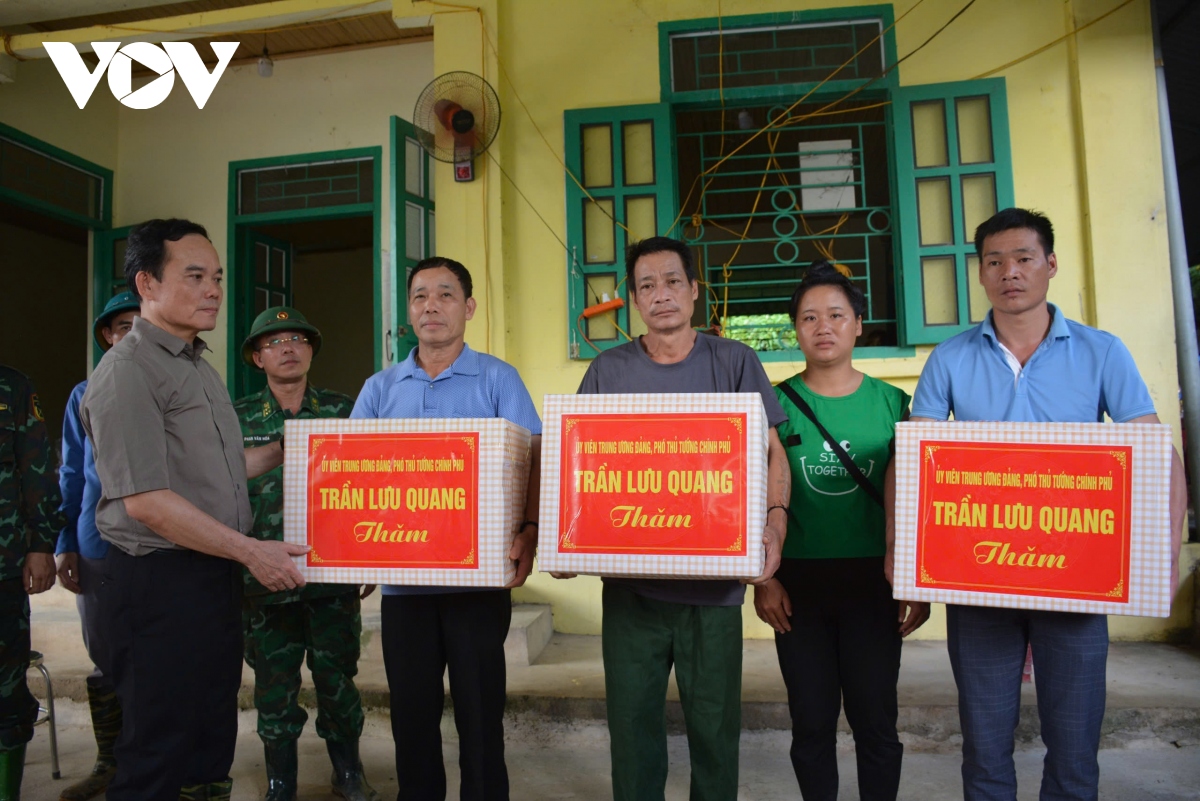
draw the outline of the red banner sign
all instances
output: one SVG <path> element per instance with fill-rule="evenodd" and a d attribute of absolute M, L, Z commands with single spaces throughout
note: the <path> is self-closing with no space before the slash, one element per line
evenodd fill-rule
<path fill-rule="evenodd" d="M 1132 447 L 1120 446 L 991 443 L 921 440 L 916 565 L 916 587 L 1129 603 L 1131 473 Z"/>
<path fill-rule="evenodd" d="M 307 511 L 310 566 L 346 567 L 475 569 L 478 539 L 478 433 L 466 432 L 309 435 Z"/>
<path fill-rule="evenodd" d="M 566 414 L 562 415 L 560 521 L 559 550 L 581 553 L 671 555 L 736 556 L 746 555 L 747 505 L 746 414 L 690 413 L 686 414 Z"/>

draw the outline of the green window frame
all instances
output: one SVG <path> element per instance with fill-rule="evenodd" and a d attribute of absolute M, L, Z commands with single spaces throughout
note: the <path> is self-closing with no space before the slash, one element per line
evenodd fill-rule
<path fill-rule="evenodd" d="M 624 250 L 631 240 L 669 233 L 678 206 L 672 145 L 674 140 L 673 114 L 666 103 L 566 111 L 565 116 L 565 160 L 571 174 L 566 183 L 570 328 L 569 345 L 570 358 L 592 358 L 602 351 L 628 341 L 632 329 L 628 287 L 624 280 Z M 584 319 L 584 310 L 601 302 L 606 293 L 610 299 L 621 298 L 626 304 L 618 310 Z"/>
<path fill-rule="evenodd" d="M 977 279 L 978 263 L 973 241 L 974 228 L 994 212 L 1015 205 L 1006 95 L 1004 78 L 903 87 L 893 90 L 891 107 L 893 142 L 892 160 L 896 177 L 893 187 L 898 236 L 900 336 L 910 345 L 939 343 L 983 320 L 989 306 Z"/>
<path fill-rule="evenodd" d="M 420 260 L 435 255 L 436 243 L 435 162 L 419 144 L 412 123 L 392 115 L 390 126 L 390 161 L 392 168 L 389 193 L 391 207 L 390 234 L 392 258 L 393 292 L 391 297 L 393 328 L 391 333 L 393 346 L 392 364 L 401 362 L 418 343 L 408 318 L 406 291 L 408 271 Z"/>
<path fill-rule="evenodd" d="M 1015 205 L 1005 83 L 1003 78 L 900 87 L 898 70 L 892 69 L 879 79 L 830 80 L 811 99 L 815 102 L 833 99 L 868 83 L 890 102 L 886 116 L 891 193 L 892 277 L 895 286 L 897 346 L 856 348 L 861 357 L 912 357 L 916 345 L 936 344 L 982 320 L 989 305 L 976 279 L 973 228 L 993 211 Z M 564 112 L 568 263 L 568 336 L 570 357 L 587 359 L 636 335 L 620 256 L 628 239 L 620 225 L 627 223 L 624 200 L 636 189 L 654 194 L 659 235 L 679 235 L 674 216 L 679 211 L 674 119 L 680 109 L 718 107 L 720 94 L 711 90 L 673 92 L 671 84 L 671 35 L 718 30 L 717 18 L 659 24 L 661 103 L 574 110 Z M 728 18 L 719 21 L 726 34 L 747 27 L 878 19 L 885 32 L 883 39 L 885 64 L 897 63 L 890 4 Z M 654 119 L 653 185 L 632 187 L 622 181 L 624 156 L 619 129 L 625 121 Z M 728 101 L 781 102 L 800 97 L 814 87 L 812 83 L 726 88 L 724 98 Z M 587 132 L 606 128 L 608 133 L 590 138 L 609 144 L 611 180 L 588 178 Z M 927 149 L 928 110 L 942 106 L 944 157 L 939 161 L 919 158 L 914 144 Z M 583 310 L 601 301 L 605 291 L 626 301 L 625 308 L 585 320 Z M 761 351 L 763 361 L 803 360 L 799 350 Z M 930 239 L 927 226 L 938 219 L 951 234 Z M 602 253 L 589 252 L 589 232 L 594 240 L 599 231 L 606 242 Z M 597 212 L 597 203 L 612 212 L 611 241 L 607 232 L 610 225 Z M 941 199 L 940 217 L 931 213 L 930 199 Z M 604 336 L 590 333 L 593 319 Z"/>
<path fill-rule="evenodd" d="M 11 127 L 0 123 L 0 146 L 6 140 L 47 159 L 59 162 L 67 167 L 100 181 L 100 191 L 97 199 L 100 213 L 97 217 L 81 214 L 41 198 L 35 197 L 6 185 L 0 175 L 0 199 L 94 231 L 110 229 L 112 222 L 112 199 L 113 171 L 63 150 Z M 0 171 L 7 168 L 0 158 Z"/>
<path fill-rule="evenodd" d="M 716 103 L 743 100 L 765 101 L 798 97 L 814 87 L 816 82 L 805 82 L 743 87 L 726 87 L 724 91 L 714 90 L 675 91 L 672 84 L 672 38 L 722 30 L 726 35 L 735 34 L 742 29 L 767 28 L 786 26 L 820 25 L 832 22 L 855 23 L 877 19 L 883 32 L 882 51 L 884 65 L 894 65 L 897 59 L 893 9 L 891 3 L 843 8 L 833 8 L 739 16 L 719 19 L 715 17 L 659 23 L 660 98 L 668 103 Z M 898 71 L 893 69 L 878 79 L 835 78 L 821 85 L 821 91 L 840 95 L 859 88 L 868 83 L 874 88 L 885 88 L 898 85 Z"/>
<path fill-rule="evenodd" d="M 6 139 L 49 159 L 55 160 L 100 180 L 101 184 L 99 216 L 95 217 L 80 214 L 6 186 L 0 185 L 0 200 L 88 229 L 92 234 L 92 283 L 93 319 L 99 316 L 108 300 L 115 294 L 124 289 L 123 266 L 123 242 L 130 228 L 111 229 L 113 171 L 61 149 L 10 126 L 0 123 L 0 139 Z M 93 366 L 103 353 L 93 341 Z M 114 254 L 114 248 L 119 248 L 119 252 Z"/>
<path fill-rule="evenodd" d="M 372 217 L 374 247 L 373 280 L 374 365 L 376 370 L 383 367 L 381 227 L 382 223 L 382 147 L 375 146 L 228 162 L 227 213 L 228 227 L 226 264 L 228 293 L 227 340 L 227 384 L 232 398 L 239 398 L 262 386 L 260 374 L 243 365 L 240 345 L 249 332 L 255 315 L 254 282 L 250 227 L 257 224 L 301 222 L 311 220 L 366 216 Z M 245 170 L 363 159 L 372 159 L 371 177 L 373 188 L 372 201 L 310 208 L 243 214 L 239 213 L 239 173 Z"/>

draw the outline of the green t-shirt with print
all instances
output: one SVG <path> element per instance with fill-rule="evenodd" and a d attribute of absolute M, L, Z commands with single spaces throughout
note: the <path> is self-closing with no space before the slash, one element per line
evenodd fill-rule
<path fill-rule="evenodd" d="M 776 393 L 789 418 L 778 430 L 788 456 L 792 480 L 789 524 L 783 557 L 804 559 L 880 557 L 885 554 L 885 511 L 856 483 L 830 448 L 815 425 L 776 386 Z M 799 374 L 786 381 L 810 406 L 819 421 L 840 443 L 871 483 L 882 493 L 885 473 L 892 453 L 895 423 L 903 419 L 911 399 L 904 391 L 867 375 L 854 393 L 841 397 L 826 397 L 810 391 Z"/>

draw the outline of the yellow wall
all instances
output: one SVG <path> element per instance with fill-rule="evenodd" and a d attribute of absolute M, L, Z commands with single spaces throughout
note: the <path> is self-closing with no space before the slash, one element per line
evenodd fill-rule
<path fill-rule="evenodd" d="M 101 86 L 83 118 L 47 62 L 21 66 L 34 77 L 0 89 L 0 120 L 118 170 L 115 224 L 128 224 L 149 216 L 184 215 L 205 223 L 223 258 L 226 252 L 227 163 L 233 160 L 370 145 L 383 146 L 387 176 L 388 114 L 408 115 L 418 92 L 433 75 L 460 69 L 481 73 L 498 89 L 504 113 L 500 136 L 488 154 L 476 161 L 477 181 L 455 185 L 448 164 L 436 166 L 438 253 L 462 260 L 475 274 L 480 310 L 468 329 L 468 341 L 515 364 L 534 396 L 575 391 L 587 364 L 567 359 L 566 255 L 557 239 L 565 239 L 562 124 L 565 109 L 658 102 L 658 21 L 715 16 L 718 6 L 713 0 L 483 1 L 480 13 L 395 0 L 396 16 L 434 14 L 435 43 L 279 62 L 273 79 L 260 79 L 252 66 L 230 69 L 202 112 L 180 88 L 158 109 L 139 112 L 116 106 Z M 1148 0 L 1138 0 L 1097 25 L 1005 71 L 1017 204 L 1044 210 L 1056 222 L 1060 270 L 1050 296 L 1071 317 L 1109 329 L 1126 341 L 1141 368 L 1163 419 L 1178 429 L 1177 393 Z M 904 85 L 969 79 L 1035 50 L 1117 4 L 1118 0 L 1023 0 L 1019 3 L 978 3 L 898 70 Z M 522 600 L 552 603 L 560 631 L 593 633 L 599 631 L 599 580 L 584 577 L 561 583 L 538 573 L 517 595 Z M 926 0 L 895 27 L 900 55 L 913 51 L 962 7 L 960 0 Z M 1190 599 L 1181 599 L 1169 621 L 1113 617 L 1112 632 L 1116 638 L 1164 638 L 1189 624 Z M 854 0 L 723 0 L 719 7 L 726 16 L 865 4 Z M 919 347 L 914 357 L 860 362 L 860 368 L 912 391 L 929 350 Z M 801 369 L 796 363 L 772 362 L 766 370 L 776 382 Z M 211 338 L 224 372 L 225 318 Z M 918 637 L 945 636 L 940 609 Z M 746 608 L 747 635 L 769 634 Z M 898 16 L 915 5 L 906 0 L 896 6 Z M 492 158 L 512 177 L 502 178 Z"/>
<path fill-rule="evenodd" d="M 384 183 L 375 189 L 383 201 L 382 243 L 385 269 L 390 265 L 387 194 L 389 118 L 394 114 L 408 119 L 420 89 L 432 78 L 432 45 L 421 43 L 276 62 L 272 78 L 259 78 L 254 64 L 228 69 L 203 110 L 197 109 L 189 94 L 178 85 L 162 106 L 148 110 L 119 109 L 119 167 L 115 182 L 115 225 L 132 224 L 151 217 L 185 216 L 206 226 L 224 264 L 227 252 L 228 164 L 232 161 L 370 146 L 382 147 Z M 226 367 L 228 296 L 215 331 L 205 337 L 213 349 L 213 365 L 224 375 Z"/>
<path fill-rule="evenodd" d="M 84 110 L 78 108 L 49 58 L 19 62 L 15 83 L 0 83 L 0 122 L 106 168 L 116 170 L 118 154 L 118 111 L 121 107 L 108 90 L 106 81 L 102 81 Z"/>
<path fill-rule="evenodd" d="M 499 231 L 491 227 L 490 272 L 503 275 L 505 326 L 492 326 L 493 349 L 519 368 L 533 396 L 574 391 L 587 365 L 567 359 L 566 257 L 554 234 L 565 240 L 562 124 L 565 109 L 659 102 L 658 21 L 716 16 L 716 3 L 698 0 L 629 0 L 595 3 L 525 0 L 521 3 L 480 3 L 491 42 L 498 42 L 499 58 L 480 56 L 479 15 L 464 13 L 441 16 L 435 28 L 436 71 L 479 68 L 498 89 L 505 112 L 503 129 L 492 153 L 553 230 L 549 232 L 510 183 L 481 158 L 480 170 L 492 183 L 457 192 L 444 169 L 439 175 L 439 251 L 450 256 L 460 251 L 474 270 L 483 265 L 478 226 L 461 227 L 447 209 L 451 199 L 505 209 Z M 1049 297 L 1070 316 L 1117 333 L 1132 349 L 1163 418 L 1179 431 L 1171 314 L 1129 315 L 1136 308 L 1171 308 L 1148 3 L 1140 0 L 1077 36 L 1005 71 L 1017 204 L 1042 209 L 1056 222 L 1060 270 Z M 902 85 L 968 80 L 1036 49 L 1117 4 L 1026 0 L 1019 4 L 978 4 L 899 68 Z M 558 630 L 593 633 L 599 628 L 599 581 L 589 577 L 560 582 L 538 573 L 518 595 L 522 600 L 552 603 Z M 899 54 L 911 52 L 962 7 L 956 0 L 928 0 L 895 27 Z M 1115 638 L 1163 638 L 1189 624 L 1190 599 L 1181 598 L 1170 621 L 1113 617 L 1112 630 Z M 920 347 L 913 358 L 862 361 L 859 366 L 912 392 L 929 349 Z M 720 7 L 726 16 L 795 10 L 797 3 L 771 0 L 726 0 Z M 767 363 L 768 375 L 777 382 L 802 368 L 797 363 Z M 744 617 L 748 636 L 769 635 L 747 604 Z M 918 637 L 944 637 L 944 621 L 939 610 Z M 802 4 L 804 8 L 859 5 L 821 0 Z M 913 4 L 896 5 L 898 16 Z"/>

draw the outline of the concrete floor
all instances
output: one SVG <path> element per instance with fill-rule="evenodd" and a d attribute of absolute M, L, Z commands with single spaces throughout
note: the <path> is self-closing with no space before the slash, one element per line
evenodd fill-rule
<path fill-rule="evenodd" d="M 507 756 L 513 801 L 596 800 L 611 799 L 607 729 L 597 722 L 578 725 L 510 720 L 507 729 Z M 1200 743 L 1178 747 L 1158 739 L 1148 739 L 1101 751 L 1101 801 L 1178 801 L 1200 798 Z M 47 732 L 40 727 L 30 748 L 23 791 L 24 801 L 54 801 L 63 787 L 87 773 L 95 753 L 90 727 L 81 724 L 87 715 L 83 705 L 68 701 L 61 718 L 75 723 L 58 729 L 62 780 L 51 781 Z M 754 731 L 742 733 L 739 800 L 768 801 L 800 798 L 788 758 L 789 735 L 780 731 Z M 961 798 L 958 754 L 949 748 L 943 753 L 909 753 L 905 758 L 900 798 L 915 801 L 947 801 Z M 368 777 L 386 801 L 394 798 L 397 789 L 390 736 L 384 717 L 373 714 L 361 744 Z M 234 801 L 261 799 L 266 788 L 259 742 L 253 731 L 253 713 L 243 713 L 234 771 Z M 329 765 L 322 744 L 309 726 L 301 743 L 300 801 L 332 799 L 328 784 Z M 688 761 L 686 740 L 681 734 L 669 737 L 670 771 L 666 794 L 667 801 L 685 801 L 688 797 Z M 1043 751 L 1033 746 L 1019 750 L 1016 756 L 1021 801 L 1035 801 Z M 840 799 L 857 799 L 853 746 L 846 740 L 839 746 L 839 767 L 843 783 Z M 444 721 L 446 765 L 450 800 L 457 798 L 457 744 L 448 718 Z"/>
<path fill-rule="evenodd" d="M 604 724 L 604 687 L 599 638 L 556 634 L 534 665 L 509 665 L 508 761 L 514 801 L 611 798 L 607 730 Z M 1155 643 L 1112 643 L 1108 668 L 1108 706 L 1101 758 L 1102 800 L 1200 799 L 1200 650 Z M 83 648 L 73 596 L 58 587 L 32 599 L 32 640 L 52 672 L 57 697 L 62 781 L 50 780 L 48 731 L 40 726 L 30 747 L 23 797 L 28 801 L 53 801 L 64 786 L 86 774 L 95 758 L 83 680 L 92 668 Z M 901 798 L 928 801 L 960 798 L 960 744 L 955 690 L 944 643 L 925 641 L 905 644 L 899 688 L 901 738 L 907 744 Z M 798 799 L 799 795 L 787 755 L 790 742 L 786 697 L 771 641 L 745 641 L 743 671 L 742 799 Z M 361 747 L 369 778 L 385 799 L 395 798 L 396 782 L 387 707 L 387 691 L 378 639 L 378 593 L 364 604 L 364 646 L 358 682 L 369 716 Z M 234 799 L 260 799 L 266 787 L 251 701 L 252 675 L 243 673 L 241 728 L 234 771 Z M 1041 765 L 1034 687 L 1025 686 L 1016 760 L 1022 799 L 1036 799 Z M 329 798 L 328 760 L 310 722 L 301 741 L 301 800 Z M 683 800 L 688 796 L 687 746 L 673 681 L 668 702 L 671 766 L 666 798 Z M 844 724 L 838 747 L 843 799 L 857 798 L 852 740 Z M 442 721 L 450 799 L 457 798 L 456 739 L 449 715 Z M 31 689 L 42 698 L 40 681 L 31 679 Z M 311 695 L 302 692 L 302 702 L 311 707 Z"/>

